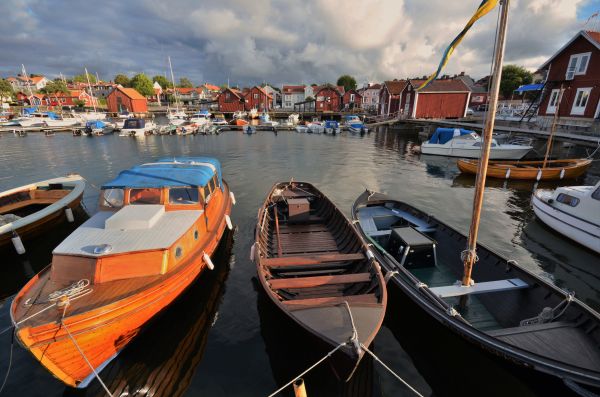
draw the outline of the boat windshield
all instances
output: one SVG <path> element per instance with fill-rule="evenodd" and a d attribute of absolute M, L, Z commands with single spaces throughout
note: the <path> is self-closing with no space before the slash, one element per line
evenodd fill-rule
<path fill-rule="evenodd" d="M 198 204 L 199 200 L 199 192 L 197 188 L 189 188 L 184 187 L 180 188 L 173 188 L 169 189 L 169 204 L 183 205 Z"/>
<path fill-rule="evenodd" d="M 592 198 L 596 200 L 599 200 L 600 202 L 600 185 L 592 194 Z"/>
<path fill-rule="evenodd" d="M 103 201 L 101 205 L 106 206 L 113 208 L 119 208 L 123 206 L 124 196 L 124 189 L 104 189 L 102 196 Z"/>
<path fill-rule="evenodd" d="M 142 189 L 131 189 L 129 197 L 129 203 L 134 205 L 143 204 L 160 204 L 161 192 L 160 188 L 144 188 Z"/>

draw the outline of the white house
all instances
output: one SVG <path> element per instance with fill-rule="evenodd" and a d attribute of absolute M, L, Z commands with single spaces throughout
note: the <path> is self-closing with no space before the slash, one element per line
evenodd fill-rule
<path fill-rule="evenodd" d="M 282 108 L 290 110 L 294 108 L 294 104 L 299 103 L 304 101 L 307 96 L 306 93 L 306 85 L 282 85 Z M 309 96 L 312 96 L 312 90 L 311 88 Z"/>
<path fill-rule="evenodd" d="M 382 86 L 381 84 L 376 84 L 368 83 L 366 86 L 359 90 L 359 92 L 362 96 L 362 108 L 366 110 L 375 111 L 379 109 L 379 103 Z"/>
<path fill-rule="evenodd" d="M 6 79 L 11 85 L 14 91 L 21 91 L 28 90 L 30 86 L 33 91 L 39 90 L 45 87 L 49 81 L 45 76 L 40 76 L 28 77 L 20 75 L 15 77 L 11 76 Z"/>

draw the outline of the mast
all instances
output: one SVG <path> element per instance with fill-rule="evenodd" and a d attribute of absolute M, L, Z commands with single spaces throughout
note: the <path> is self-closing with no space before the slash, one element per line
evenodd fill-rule
<path fill-rule="evenodd" d="M 564 89 L 563 88 L 563 84 L 561 83 L 558 96 L 557 98 L 557 102 L 554 115 L 550 133 L 548 138 L 546 151 L 543 163 L 542 168 L 545 168 L 547 163 L 548 158 L 551 152 L 553 140 L 553 136 L 555 132 L 556 126 L 558 120 L 560 107 L 560 102 L 561 102 Z"/>
<path fill-rule="evenodd" d="M 90 96 L 92 97 L 92 103 L 94 111 L 95 112 L 97 112 L 95 100 L 92 89 L 87 68 L 84 67 L 86 78 L 88 83 L 88 87 L 90 92 Z"/>
<path fill-rule="evenodd" d="M 26 80 L 26 82 L 28 89 L 30 97 L 34 96 L 33 95 L 33 94 L 31 86 L 30 78 L 26 71 L 24 64 L 22 64 L 22 73 Z"/>
<path fill-rule="evenodd" d="M 492 82 L 491 93 L 488 109 L 488 113 L 483 133 L 482 151 L 480 160 L 478 165 L 473 204 L 472 218 L 469 232 L 468 245 L 461 258 L 464 264 L 464 272 L 462 282 L 462 286 L 470 286 L 474 282 L 471 278 L 472 270 L 473 266 L 477 259 L 476 250 L 478 233 L 486 179 L 489 158 L 492 139 L 492 134 L 495 122 L 495 116 L 501 79 L 506 35 L 508 16 L 509 0 L 501 0 L 500 20 L 496 38 L 495 50 L 493 62 Z"/>
<path fill-rule="evenodd" d="M 170 70 L 171 78 L 173 86 L 175 99 L 176 105 L 176 111 L 178 114 L 179 110 L 179 105 L 177 93 L 174 76 L 171 61 L 170 56 L 168 56 L 168 61 Z"/>

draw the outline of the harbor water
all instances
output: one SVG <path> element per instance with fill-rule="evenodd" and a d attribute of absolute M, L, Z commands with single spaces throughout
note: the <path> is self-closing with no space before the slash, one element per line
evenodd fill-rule
<path fill-rule="evenodd" d="M 236 228 L 222 243 L 215 261 L 215 270 L 202 275 L 176 302 L 150 322 L 139 335 L 99 374 L 115 396 L 267 396 L 319 359 L 306 337 L 273 307 L 257 282 L 255 265 L 249 259 L 257 211 L 273 183 L 293 179 L 313 183 L 348 215 L 353 201 L 365 188 L 381 191 L 413 204 L 466 234 L 470 220 L 475 177 L 459 174 L 455 159 L 413 154 L 409 148 L 419 144 L 418 131 L 379 128 L 368 134 L 314 135 L 287 131 L 246 134 L 231 131 L 209 136 L 151 136 L 143 138 L 128 138 L 111 135 L 89 138 L 60 134 L 50 137 L 35 133 L 21 138 L 5 133 L 0 139 L 0 191 L 76 171 L 88 180 L 83 203 L 89 214 L 96 212 L 99 186 L 117 175 L 120 170 L 161 157 L 206 155 L 218 158 L 223 164 L 223 174 L 238 201 L 231 216 Z M 469 345 L 428 332 L 431 324 L 407 309 L 391 294 L 385 322 L 374 343 L 373 352 L 423 395 L 538 395 L 534 386 L 476 351 L 464 351 Z M 600 309 L 600 270 L 598 256 L 551 230 L 536 219 L 529 201 L 535 187 L 555 188 L 558 184 L 488 180 L 480 232 L 480 242 L 565 289 L 574 291 L 577 297 L 595 309 Z M 55 379 L 27 352 L 19 346 L 10 331 L 0 335 L 0 383 L 11 365 L 3 396 L 101 396 L 106 394 L 96 380 L 86 389 L 70 389 Z M 304 377 L 308 396 L 410 396 L 414 394 L 367 356 L 350 383 L 339 383 L 326 363 Z M 52 248 L 73 229 L 74 225 L 60 226 L 54 234 L 27 247 L 28 253 L 22 257 L 3 252 L 0 269 L 0 332 L 10 325 L 9 307 L 14 294 L 35 274 L 50 263 Z M 585 156 L 594 149 L 555 145 L 555 153 L 559 158 Z M 583 179 L 559 184 L 593 184 L 600 178 L 600 165 L 596 161 Z M 543 142 L 535 142 L 536 151 L 543 154 Z M 293 395 L 291 387 L 280 395 Z"/>

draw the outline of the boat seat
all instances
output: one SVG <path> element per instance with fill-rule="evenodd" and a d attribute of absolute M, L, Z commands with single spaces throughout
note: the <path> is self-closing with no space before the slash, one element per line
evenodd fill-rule
<path fill-rule="evenodd" d="M 274 279 L 268 280 L 269 283 L 272 289 L 304 288 L 311 288 L 326 285 L 343 284 L 347 284 L 363 282 L 369 282 L 371 279 L 371 273 L 357 273 L 355 274 L 333 275 L 309 277 Z"/>
<path fill-rule="evenodd" d="M 376 237 L 383 236 L 391 235 L 391 229 L 387 229 L 389 230 L 379 230 L 371 232 L 367 232 L 368 235 L 372 237 Z"/>
<path fill-rule="evenodd" d="M 341 273 L 346 271 L 345 267 L 340 268 L 334 268 L 315 270 L 296 270 L 284 272 L 279 273 L 287 277 L 292 276 L 310 276 L 322 274 Z"/>
<path fill-rule="evenodd" d="M 353 261 L 361 260 L 365 258 L 364 253 L 343 254 L 336 253 L 332 254 L 314 255 L 267 258 L 262 260 L 262 264 L 268 267 L 280 267 L 293 266 L 312 265 L 316 265 L 330 262 Z"/>
<path fill-rule="evenodd" d="M 290 310 L 297 310 L 305 307 L 320 306 L 329 306 L 341 304 L 345 302 L 349 304 L 378 304 L 378 300 L 375 294 L 363 294 L 359 295 L 354 295 L 334 297 L 328 297 L 312 298 L 288 300 L 281 302 Z"/>
<path fill-rule="evenodd" d="M 510 279 L 492 281 L 475 283 L 473 286 L 467 287 L 463 286 L 458 283 L 453 285 L 429 288 L 430 291 L 442 298 L 454 297 L 458 296 L 494 292 L 498 292 L 516 289 L 522 289 L 530 286 L 523 280 L 516 278 Z"/>

